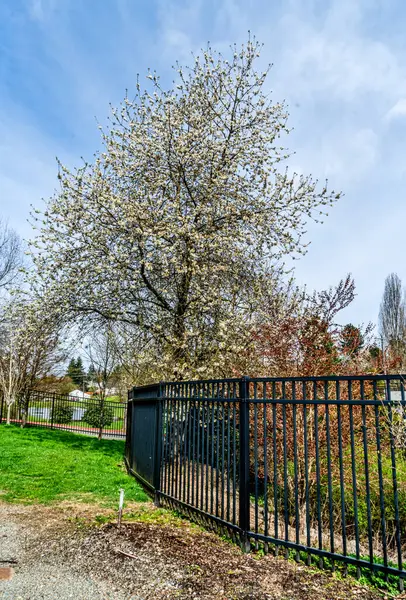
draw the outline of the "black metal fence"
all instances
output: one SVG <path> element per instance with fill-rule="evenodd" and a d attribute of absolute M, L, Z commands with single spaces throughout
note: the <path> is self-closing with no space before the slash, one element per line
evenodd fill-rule
<path fill-rule="evenodd" d="M 247 549 L 252 545 L 292 554 L 297 559 L 309 562 L 316 557 L 321 566 L 352 565 L 358 576 L 362 568 L 398 576 L 401 589 L 406 572 L 403 558 L 406 551 L 406 409 L 404 377 L 382 375 L 349 377 L 238 379 L 168 383 L 134 389 L 129 394 L 126 448 L 126 459 L 129 469 L 154 492 L 157 501 L 165 501 L 209 523 L 223 527 Z"/>
<path fill-rule="evenodd" d="M 21 397 L 11 406 L 11 422 L 32 426 L 60 429 L 79 433 L 104 437 L 125 438 L 126 430 L 126 424 L 127 404 L 106 399 L 102 402 L 99 397 L 76 397 L 40 391 L 31 391 L 28 395 Z M 0 398 L 0 423 L 6 421 L 7 408 L 4 398 Z"/>

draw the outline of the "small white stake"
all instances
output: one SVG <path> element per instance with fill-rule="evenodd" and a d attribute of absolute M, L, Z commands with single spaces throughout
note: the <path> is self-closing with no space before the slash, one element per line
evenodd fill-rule
<path fill-rule="evenodd" d="M 121 487 L 120 492 L 119 502 L 118 521 L 118 527 L 122 526 L 121 525 L 122 513 L 123 508 L 125 491 Z"/>

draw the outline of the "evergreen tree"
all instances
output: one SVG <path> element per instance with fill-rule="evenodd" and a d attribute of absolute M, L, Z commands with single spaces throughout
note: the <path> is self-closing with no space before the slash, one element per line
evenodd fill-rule
<path fill-rule="evenodd" d="M 346 355 L 355 355 L 357 356 L 360 352 L 364 345 L 364 338 L 360 329 L 360 328 L 352 324 L 348 324 L 343 327 L 340 336 L 339 345 L 342 352 Z"/>
<path fill-rule="evenodd" d="M 67 372 L 67 376 L 71 378 L 74 383 L 78 386 L 82 386 L 86 376 L 84 371 L 83 364 L 81 357 L 80 356 L 76 358 L 78 359 L 72 358 L 68 366 Z"/>
<path fill-rule="evenodd" d="M 92 382 L 96 381 L 97 376 L 97 372 L 93 364 L 90 364 L 89 369 L 88 367 L 87 379 L 89 383 Z"/>

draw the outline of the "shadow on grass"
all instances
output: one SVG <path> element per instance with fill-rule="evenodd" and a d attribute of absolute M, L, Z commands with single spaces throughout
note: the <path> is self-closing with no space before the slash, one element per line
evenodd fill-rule
<path fill-rule="evenodd" d="M 38 427 L 32 427 L 28 426 L 24 428 L 13 424 L 8 426 L 4 424 L 0 424 L 0 435 L 7 435 L 7 431 L 14 436 L 21 436 L 21 441 L 26 440 L 31 442 L 44 443 L 49 442 L 53 445 L 59 443 L 64 446 L 74 449 L 89 450 L 96 450 L 100 453 L 101 452 L 107 456 L 123 455 L 124 451 L 124 440 L 105 439 L 99 440 L 95 437 L 88 436 L 54 429 L 49 429 Z"/>

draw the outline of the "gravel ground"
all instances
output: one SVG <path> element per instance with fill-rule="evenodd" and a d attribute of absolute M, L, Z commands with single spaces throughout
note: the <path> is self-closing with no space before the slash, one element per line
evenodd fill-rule
<path fill-rule="evenodd" d="M 129 598 L 126 594 L 111 593 L 111 587 L 108 582 L 91 578 L 85 573 L 81 573 L 73 566 L 64 564 L 59 555 L 55 555 L 51 552 L 43 552 L 37 541 L 45 523 L 41 523 L 39 528 L 32 517 L 32 509 L 0 504 L 0 558 L 2 566 L 11 565 L 14 572 L 10 581 L 0 581 L 0 598 L 6 600 L 83 600 L 87 599 L 102 600 L 112 599 L 123 600 Z M 49 542 L 56 532 L 54 527 L 51 536 L 45 534 L 45 539 Z M 40 512 L 44 520 L 48 517 L 43 508 Z"/>
<path fill-rule="evenodd" d="M 94 526 L 94 516 L 102 512 L 101 508 L 77 505 L 54 508 L 33 506 L 0 504 L 0 566 L 7 566 L 7 561 L 16 561 L 11 581 L 0 581 L 0 598 L 6 600 L 191 600 L 347 600 L 353 598 L 375 600 L 384 598 L 380 593 L 358 585 L 351 579 L 340 581 L 326 572 L 313 571 L 303 565 L 268 556 L 259 558 L 254 555 L 245 555 L 235 546 L 185 521 L 158 524 L 144 521 L 124 523 L 120 530 L 113 524 Z"/>

